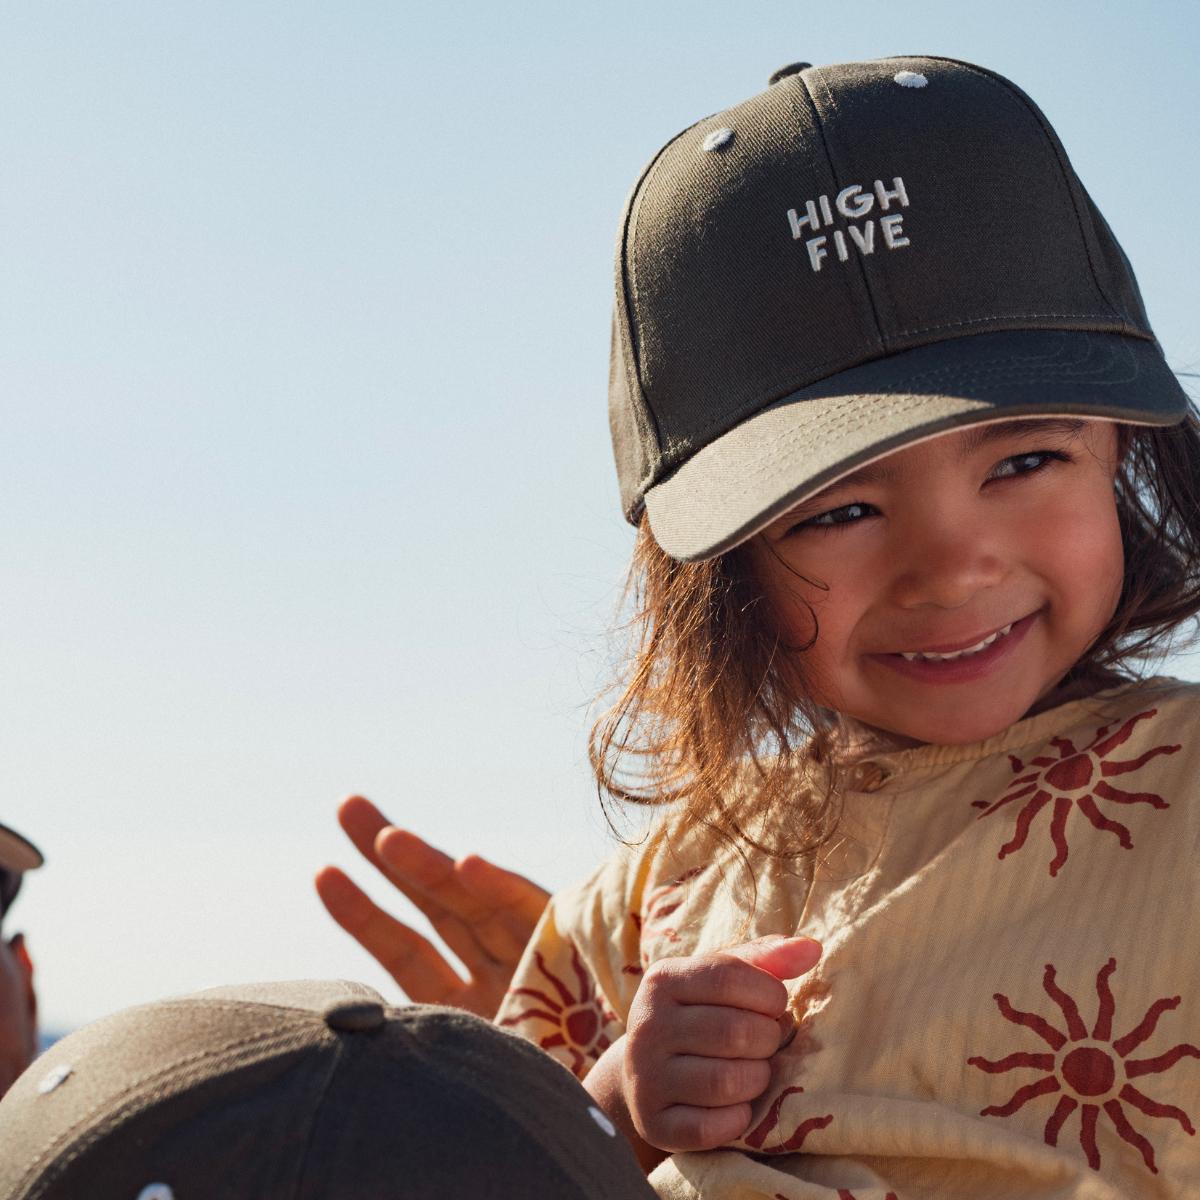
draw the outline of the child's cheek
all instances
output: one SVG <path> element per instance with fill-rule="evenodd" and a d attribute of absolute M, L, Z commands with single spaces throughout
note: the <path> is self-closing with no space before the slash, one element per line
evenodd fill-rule
<path fill-rule="evenodd" d="M 1124 553 L 1114 494 L 1109 490 L 1104 490 L 1090 496 L 1090 503 L 1082 505 L 1073 514 L 1074 519 L 1059 527 L 1059 534 L 1045 549 L 1054 573 L 1055 589 L 1066 603 L 1071 618 L 1087 626 L 1091 635 L 1098 634 L 1111 618 L 1119 601 L 1124 579 Z"/>

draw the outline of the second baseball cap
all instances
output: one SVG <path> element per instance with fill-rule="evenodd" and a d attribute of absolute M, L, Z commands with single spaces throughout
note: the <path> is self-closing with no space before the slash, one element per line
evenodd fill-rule
<path fill-rule="evenodd" d="M 655 1200 L 631 1148 L 569 1072 L 534 1045 L 465 1012 L 425 1006 L 387 1008 L 378 994 L 363 985 L 338 981 L 301 981 L 220 988 L 123 1010 L 58 1041 L 21 1076 L 0 1102 L 0 1199 L 5 1200 L 429 1200 L 527 1200 Z"/>

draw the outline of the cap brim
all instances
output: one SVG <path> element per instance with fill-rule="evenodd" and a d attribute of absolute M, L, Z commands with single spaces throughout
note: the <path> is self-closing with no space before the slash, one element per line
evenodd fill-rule
<path fill-rule="evenodd" d="M 646 491 L 645 504 L 652 532 L 665 553 L 678 560 L 693 561 L 714 557 L 749 538 L 789 508 L 849 472 L 899 448 L 962 426 L 1029 416 L 1086 416 L 1139 424 L 1170 425 L 1182 420 L 1190 402 L 1154 340 L 1111 333 L 1054 330 L 1008 331 L 953 338 L 889 356 L 849 369 L 795 392 L 760 411 L 697 452 L 665 480 Z"/>
<path fill-rule="evenodd" d="M 0 867 L 17 872 L 23 872 L 43 866 L 44 859 L 40 851 L 27 839 L 4 825 L 0 825 Z"/>

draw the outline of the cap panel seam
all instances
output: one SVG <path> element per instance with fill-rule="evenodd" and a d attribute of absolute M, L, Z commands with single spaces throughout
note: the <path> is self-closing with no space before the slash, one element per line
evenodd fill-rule
<path fill-rule="evenodd" d="M 1054 312 L 1021 312 L 989 316 L 974 317 L 967 319 L 911 328 L 899 331 L 897 337 L 937 331 L 982 323 L 1015 320 L 1049 319 L 1103 320 L 1111 322 L 1115 319 L 1121 327 L 1119 333 L 1124 336 L 1147 337 L 1141 331 L 1130 329 L 1115 310 L 1101 313 L 1079 312 L 1058 313 Z M 1063 332 L 1078 332 L 1067 327 Z"/>
<path fill-rule="evenodd" d="M 310 1123 L 300 1160 L 301 1170 L 297 1178 L 293 1198 L 296 1200 L 304 1194 L 306 1182 L 309 1174 L 310 1154 L 315 1137 L 317 1123 L 321 1108 L 332 1084 L 338 1067 L 346 1052 L 345 1044 L 341 1038 L 336 1038 L 335 1053 L 330 1057 L 326 1079 L 320 1089 L 320 1093 L 311 1109 Z"/>
<path fill-rule="evenodd" d="M 690 131 L 717 114 L 710 114 L 690 124 L 663 145 L 645 167 L 634 186 L 623 224 L 618 250 L 622 290 L 630 335 L 629 360 L 623 364 L 631 397 L 639 401 L 641 412 L 648 418 L 654 435 L 656 456 L 661 462 L 663 451 L 662 431 L 657 417 L 641 385 L 640 348 L 644 339 L 640 317 L 637 272 L 637 231 L 642 201 L 652 181 L 653 175 L 666 152 Z M 633 379 L 628 377 L 632 367 Z"/>
<path fill-rule="evenodd" d="M 1051 150 L 1059 171 L 1059 178 L 1068 195 L 1090 271 L 1092 284 L 1102 300 L 1109 306 L 1110 315 L 1120 321 L 1123 331 L 1129 332 L 1131 325 L 1122 315 L 1101 283 L 1093 256 L 1091 243 L 1085 229 L 1074 188 L 1071 181 L 1075 174 L 1053 128 L 1030 98 L 1012 82 L 978 65 L 950 58 L 940 60 L 954 63 L 995 85 L 1002 92 L 1015 99 L 1034 120 Z"/>
<path fill-rule="evenodd" d="M 836 188 L 840 191 L 842 177 L 835 162 L 830 138 L 826 130 L 824 118 L 817 104 L 808 80 L 803 73 L 795 76 L 808 95 L 815 118 L 815 122 L 828 166 Z M 855 268 L 869 304 L 877 342 L 885 353 L 892 348 L 884 334 L 871 280 L 866 270 L 865 260 L 860 256 L 855 259 Z M 816 68 L 811 73 L 821 88 L 828 104 L 830 116 L 835 116 L 838 110 L 837 102 L 823 76 L 823 68 Z"/>

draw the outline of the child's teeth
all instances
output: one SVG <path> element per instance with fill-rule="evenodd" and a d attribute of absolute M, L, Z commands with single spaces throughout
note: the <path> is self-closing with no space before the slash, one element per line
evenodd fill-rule
<path fill-rule="evenodd" d="M 922 653 L 918 652 L 908 653 L 902 652 L 901 656 L 908 661 L 947 661 L 978 653 L 989 646 L 1001 637 L 1009 633 L 1012 627 L 1011 623 L 978 643 L 960 651 L 946 654 L 931 652 Z"/>

